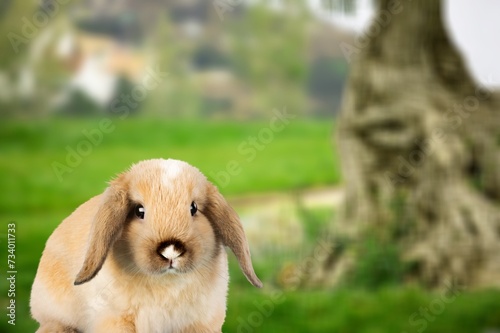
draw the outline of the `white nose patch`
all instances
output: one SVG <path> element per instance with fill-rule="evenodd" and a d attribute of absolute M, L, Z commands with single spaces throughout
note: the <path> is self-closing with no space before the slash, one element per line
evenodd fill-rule
<path fill-rule="evenodd" d="M 174 245 L 170 245 L 164 249 L 161 253 L 162 256 L 167 259 L 172 260 L 178 257 L 179 257 L 180 253 L 179 251 L 175 250 Z"/>

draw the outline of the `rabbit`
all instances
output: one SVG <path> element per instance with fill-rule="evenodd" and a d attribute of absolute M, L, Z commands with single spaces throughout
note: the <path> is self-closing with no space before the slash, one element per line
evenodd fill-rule
<path fill-rule="evenodd" d="M 103 193 L 84 203 L 59 225 L 49 238 L 44 249 L 32 288 L 30 302 L 32 316 L 40 324 L 39 333 L 78 332 L 163 333 L 220 332 L 225 318 L 229 276 L 227 256 L 224 246 L 229 247 L 235 255 L 242 271 L 250 283 L 259 288 L 263 285 L 253 270 L 248 243 L 237 213 L 231 208 L 215 186 L 196 168 L 183 161 L 168 159 L 154 159 L 139 162 L 111 181 Z"/>

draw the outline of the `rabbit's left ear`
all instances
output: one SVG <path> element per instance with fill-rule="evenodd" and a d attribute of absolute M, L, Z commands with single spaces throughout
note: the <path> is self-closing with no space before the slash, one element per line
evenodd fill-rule
<path fill-rule="evenodd" d="M 235 255 L 239 262 L 240 268 L 250 283 L 256 287 L 261 288 L 263 284 L 256 275 L 252 265 L 248 243 L 241 223 L 237 214 L 222 196 L 214 185 L 208 184 L 208 199 L 206 204 L 206 208 L 203 212 L 207 217 L 213 226 L 218 237 L 222 240 L 223 244 L 229 247 Z"/>
<path fill-rule="evenodd" d="M 129 205 L 128 192 L 123 180 L 123 175 L 111 182 L 110 186 L 103 193 L 100 205 L 92 223 L 88 247 L 85 259 L 82 267 L 76 278 L 74 284 L 79 285 L 89 281 L 94 278 L 102 267 L 110 249 L 115 242 L 120 236 L 129 211 Z"/>

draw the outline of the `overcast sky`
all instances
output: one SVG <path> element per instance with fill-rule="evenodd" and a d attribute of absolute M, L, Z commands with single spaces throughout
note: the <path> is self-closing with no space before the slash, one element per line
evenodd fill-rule
<path fill-rule="evenodd" d="M 470 68 L 477 81 L 490 86 L 500 87 L 500 0 L 483 0 L 479 1 L 463 0 L 448 0 L 446 18 L 449 27 L 453 38 L 467 60 Z"/>
<path fill-rule="evenodd" d="M 452 38 L 466 59 L 472 74 L 477 81 L 485 85 L 500 88 L 500 0 L 482 0 L 478 1 L 466 0 L 445 0 L 445 19 Z M 354 17 L 333 14 L 322 10 L 321 0 L 308 0 L 309 5 L 319 17 L 343 27 L 361 32 L 368 24 L 374 12 L 371 0 L 358 0 L 358 14 Z M 404 8 L 404 2 L 410 0 L 401 0 Z"/>

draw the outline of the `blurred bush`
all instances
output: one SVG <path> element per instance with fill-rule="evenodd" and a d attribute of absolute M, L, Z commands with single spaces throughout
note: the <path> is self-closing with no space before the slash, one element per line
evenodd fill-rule
<path fill-rule="evenodd" d="M 0 33 L 10 37 L 2 40 L 2 53 L 0 57 L 0 85 L 10 86 L 11 93 L 0 95 L 1 116 L 39 117 L 54 114 L 91 115 L 109 113 L 110 103 L 123 92 L 123 83 L 128 82 L 127 91 L 141 84 L 147 72 L 156 68 L 169 74 L 157 87 L 148 91 L 142 107 L 136 110 L 138 114 L 186 118 L 198 117 L 243 119 L 266 118 L 273 107 L 288 105 L 296 114 L 315 117 L 333 117 L 339 104 L 342 87 L 347 71 L 347 65 L 339 46 L 341 40 L 350 40 L 354 36 L 315 19 L 303 2 L 291 2 L 277 10 L 264 2 L 234 4 L 221 15 L 214 6 L 203 1 L 124 1 L 116 5 L 78 0 L 62 4 L 55 0 L 46 0 L 40 5 L 10 1 L 3 2 L 0 11 Z"/>

